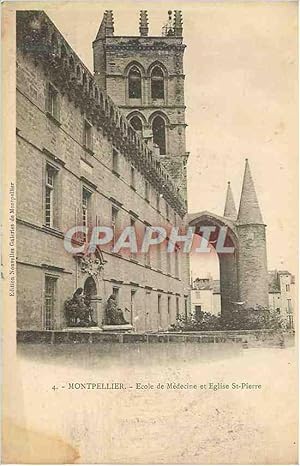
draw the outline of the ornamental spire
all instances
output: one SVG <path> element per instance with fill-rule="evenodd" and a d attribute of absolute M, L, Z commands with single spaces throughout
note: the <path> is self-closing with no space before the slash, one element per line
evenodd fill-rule
<path fill-rule="evenodd" d="M 228 185 L 227 190 L 226 199 L 224 211 L 224 217 L 228 218 L 232 220 L 236 220 L 237 216 L 237 212 L 234 200 L 233 195 L 231 188 L 230 181 L 228 181 Z"/>
<path fill-rule="evenodd" d="M 263 224 L 262 216 L 258 202 L 257 196 L 249 165 L 247 158 L 245 162 L 245 167 L 243 183 L 241 196 L 238 217 L 238 224 L 249 224 L 254 223 L 259 224 Z"/>
<path fill-rule="evenodd" d="M 111 10 L 106 10 L 103 15 L 103 18 L 100 25 L 96 38 L 96 40 L 101 39 L 102 39 L 107 36 L 113 36 L 114 34 L 114 26 L 113 11 Z"/>
<path fill-rule="evenodd" d="M 140 10 L 140 17 L 139 28 L 140 36 L 148 36 L 149 29 L 148 24 L 148 15 L 147 10 Z"/>
<path fill-rule="evenodd" d="M 181 10 L 175 10 L 174 13 L 174 35 L 177 36 L 182 37 L 183 31 L 183 23 L 182 14 Z"/>
<path fill-rule="evenodd" d="M 114 24 L 113 11 L 111 10 L 106 10 L 107 14 L 106 27 L 106 36 L 113 36 L 114 34 Z"/>

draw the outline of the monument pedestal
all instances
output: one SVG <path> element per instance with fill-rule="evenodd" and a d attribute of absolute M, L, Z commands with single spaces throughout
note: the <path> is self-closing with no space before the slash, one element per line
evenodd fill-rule
<path fill-rule="evenodd" d="M 133 326 L 130 324 L 123 324 L 119 325 L 103 325 L 102 327 L 102 331 L 105 332 L 109 332 L 114 333 L 112 332 L 120 333 L 129 332 L 129 333 L 133 331 Z"/>
<path fill-rule="evenodd" d="M 90 333 L 95 333 L 102 332 L 102 328 L 97 326 L 89 327 L 81 327 L 77 326 L 79 327 L 68 327 L 63 329 L 62 331 L 69 332 Z"/>

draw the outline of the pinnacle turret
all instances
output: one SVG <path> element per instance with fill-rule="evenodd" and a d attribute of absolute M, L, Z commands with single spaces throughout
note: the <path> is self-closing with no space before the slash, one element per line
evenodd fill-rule
<path fill-rule="evenodd" d="M 114 34 L 114 26 L 113 11 L 111 10 L 106 10 L 104 13 L 103 18 L 98 31 L 96 38 L 96 40 L 101 39 L 107 36 L 113 36 Z"/>
<path fill-rule="evenodd" d="M 262 216 L 258 202 L 257 196 L 249 165 L 248 159 L 246 159 L 242 190 L 237 221 L 240 224 L 263 224 Z"/>
<path fill-rule="evenodd" d="M 175 10 L 174 13 L 174 35 L 177 36 L 181 37 L 183 33 L 183 23 L 182 14 L 181 10 Z"/>
<path fill-rule="evenodd" d="M 224 217 L 228 218 L 232 220 L 236 220 L 237 218 L 237 212 L 234 200 L 233 195 L 231 188 L 230 181 L 228 181 L 228 185 L 227 190 L 226 199 L 224 211 Z"/>
<path fill-rule="evenodd" d="M 147 10 L 140 10 L 140 17 L 139 28 L 140 36 L 148 36 L 149 31 L 148 22 L 148 15 Z"/>

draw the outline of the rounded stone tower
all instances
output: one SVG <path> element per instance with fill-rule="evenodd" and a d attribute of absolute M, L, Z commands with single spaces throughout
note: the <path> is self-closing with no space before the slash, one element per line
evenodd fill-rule
<path fill-rule="evenodd" d="M 239 242 L 238 259 L 238 273 L 239 297 L 245 308 L 254 308 L 259 306 L 268 307 L 268 278 L 267 265 L 266 242 L 266 226 L 264 223 L 258 202 L 254 184 L 249 166 L 248 159 L 246 159 L 245 169 L 241 196 L 239 210 L 236 225 L 238 233 Z"/>

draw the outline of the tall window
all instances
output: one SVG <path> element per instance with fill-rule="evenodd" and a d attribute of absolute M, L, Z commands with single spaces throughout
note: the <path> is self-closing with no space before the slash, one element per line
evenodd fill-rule
<path fill-rule="evenodd" d="M 113 287 L 112 292 L 112 293 L 115 298 L 117 303 L 118 303 L 119 299 L 119 288 L 117 287 Z"/>
<path fill-rule="evenodd" d="M 131 167 L 130 178 L 130 184 L 131 188 L 135 190 L 136 185 L 135 178 L 135 169 L 132 165 Z"/>
<path fill-rule="evenodd" d="M 171 274 L 171 252 L 170 254 L 167 250 L 166 252 L 167 268 L 167 273 L 170 274 Z"/>
<path fill-rule="evenodd" d="M 167 201 L 165 202 L 166 212 L 166 218 L 169 219 L 169 205 Z"/>
<path fill-rule="evenodd" d="M 160 195 L 158 192 L 156 195 L 156 208 L 159 213 L 160 211 Z"/>
<path fill-rule="evenodd" d="M 146 179 L 145 182 L 145 199 L 148 203 L 150 200 L 150 185 L 148 181 Z"/>
<path fill-rule="evenodd" d="M 89 225 L 91 212 L 90 213 L 91 197 L 92 193 L 87 189 L 84 187 L 83 186 L 82 193 L 82 225 L 86 227 Z"/>
<path fill-rule="evenodd" d="M 54 312 L 55 306 L 56 290 L 56 286 L 57 278 L 49 276 L 46 276 L 45 279 L 44 302 L 44 330 L 54 330 Z"/>
<path fill-rule="evenodd" d="M 162 266 L 161 253 L 161 243 L 156 245 L 157 262 L 157 268 L 158 270 L 162 270 Z"/>
<path fill-rule="evenodd" d="M 151 95 L 152 99 L 164 99 L 164 75 L 162 70 L 159 66 L 155 66 L 152 71 L 151 76 Z"/>
<path fill-rule="evenodd" d="M 164 120 L 161 116 L 157 115 L 153 120 L 152 125 L 153 139 L 153 143 L 158 145 L 160 152 L 161 156 L 166 154 L 166 143 L 165 126 L 165 122 Z"/>
<path fill-rule="evenodd" d="M 180 312 L 179 309 L 179 298 L 177 295 L 176 300 L 176 317 L 178 320 Z"/>
<path fill-rule="evenodd" d="M 171 323 L 171 298 L 172 297 L 168 296 L 167 301 L 167 305 L 168 321 L 168 325 L 172 324 Z"/>
<path fill-rule="evenodd" d="M 59 95 L 57 89 L 50 83 L 48 84 L 47 99 L 47 111 L 51 116 L 57 120 L 59 120 Z"/>
<path fill-rule="evenodd" d="M 112 168 L 114 173 L 117 174 L 119 173 L 119 155 L 117 150 L 115 149 L 113 149 L 113 155 L 112 164 Z"/>
<path fill-rule="evenodd" d="M 184 305 L 185 319 L 187 322 L 188 316 L 188 302 L 187 298 L 184 298 Z"/>
<path fill-rule="evenodd" d="M 141 74 L 139 69 L 135 66 L 133 66 L 130 70 L 128 77 L 128 92 L 129 98 L 141 99 Z"/>
<path fill-rule="evenodd" d="M 91 151 L 92 151 L 93 147 L 92 142 L 92 126 L 86 119 L 84 122 L 84 139 L 83 143 L 85 148 Z"/>
<path fill-rule="evenodd" d="M 179 266 L 178 255 L 178 251 L 176 250 L 176 246 L 175 248 L 175 252 L 174 250 L 175 254 L 175 277 L 179 278 Z"/>
<path fill-rule="evenodd" d="M 115 245 L 116 237 L 116 231 L 118 227 L 118 212 L 119 212 L 117 208 L 113 206 L 112 207 L 112 220 L 113 238 L 113 246 Z"/>
<path fill-rule="evenodd" d="M 151 257 L 150 248 L 149 248 L 147 253 L 146 251 L 144 254 L 144 259 L 145 265 L 149 266 L 150 268 L 151 264 Z M 146 231 L 146 226 L 144 229 L 144 236 Z"/>
<path fill-rule="evenodd" d="M 46 168 L 45 193 L 45 225 L 49 227 L 55 227 L 57 222 L 55 217 L 56 191 L 56 185 L 57 169 L 47 163 Z"/>
<path fill-rule="evenodd" d="M 134 229 L 135 229 L 136 223 L 135 219 L 131 218 L 130 221 L 130 226 Z M 137 254 L 135 252 L 131 252 L 130 254 L 130 258 L 136 260 L 137 258 Z"/>
<path fill-rule="evenodd" d="M 131 125 L 136 131 L 141 132 L 142 132 L 142 123 L 141 119 L 137 116 L 133 116 L 130 120 L 130 123 Z"/>
<path fill-rule="evenodd" d="M 161 296 L 162 295 L 158 294 L 158 303 L 157 301 L 158 307 L 158 324 L 160 330 L 162 328 L 162 324 L 161 307 Z"/>
<path fill-rule="evenodd" d="M 136 290 L 131 290 L 131 294 L 130 309 L 131 313 L 130 318 L 130 323 L 133 324 L 135 315 L 135 300 Z"/>

